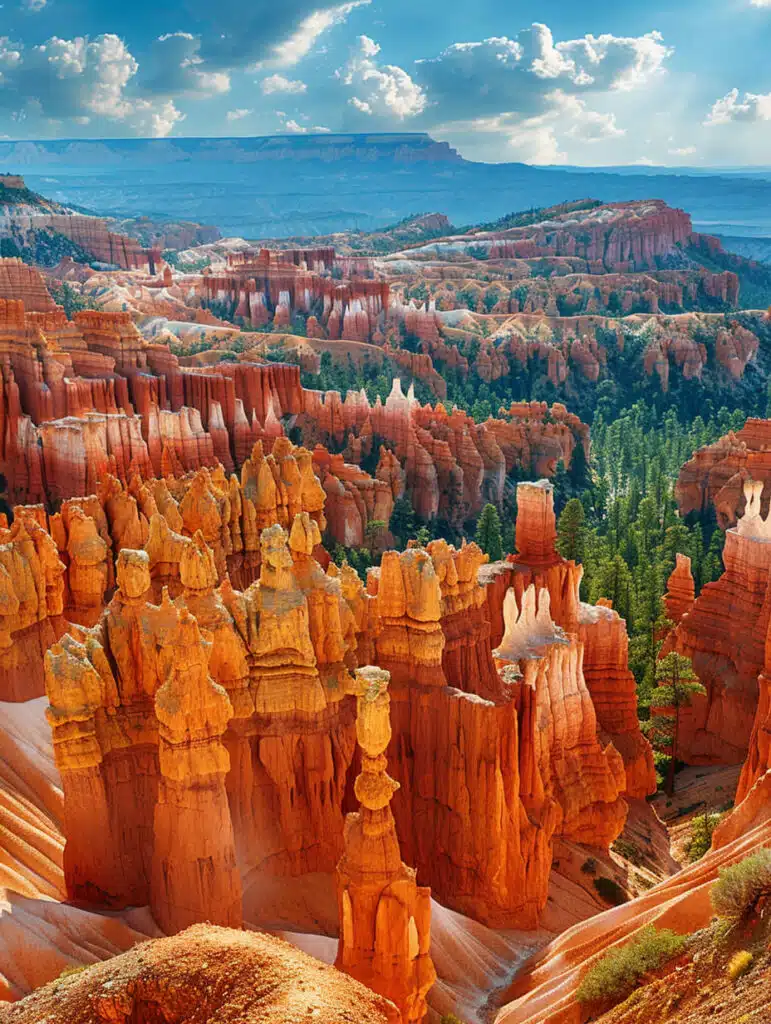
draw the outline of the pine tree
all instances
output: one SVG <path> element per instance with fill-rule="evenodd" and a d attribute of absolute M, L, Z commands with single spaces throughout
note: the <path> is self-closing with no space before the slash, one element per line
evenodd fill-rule
<path fill-rule="evenodd" d="M 389 528 L 401 545 L 405 545 L 407 540 L 413 535 L 415 528 L 415 514 L 409 495 L 405 492 L 395 500 L 389 523 Z"/>
<path fill-rule="evenodd" d="M 557 529 L 557 547 L 560 554 L 566 559 L 580 562 L 584 560 L 586 539 L 585 512 L 582 502 L 579 498 L 570 498 L 559 517 Z"/>
<path fill-rule="evenodd" d="M 484 507 L 477 522 L 476 541 L 481 549 L 489 555 L 491 561 L 499 561 L 503 556 L 503 547 L 500 518 L 495 505 L 487 503 Z"/>
<path fill-rule="evenodd" d="M 655 675 L 657 686 L 651 694 L 650 703 L 653 713 L 649 733 L 654 746 L 661 752 L 669 755 L 670 761 L 664 788 L 667 795 L 672 796 L 674 792 L 681 709 L 690 705 L 694 695 L 706 695 L 706 691 L 693 671 L 691 660 L 675 652 L 671 652 L 657 662 Z"/>
<path fill-rule="evenodd" d="M 592 583 L 591 599 L 594 604 L 600 596 L 609 599 L 621 617 L 625 619 L 630 633 L 633 632 L 634 618 L 634 582 L 628 566 L 620 554 L 616 554 L 611 558 L 607 559 L 599 566 L 597 574 Z"/>
<path fill-rule="evenodd" d="M 365 537 L 369 551 L 372 552 L 376 546 L 382 534 L 385 530 L 387 525 L 383 520 L 370 520 L 367 524 L 365 530 Z"/>
<path fill-rule="evenodd" d="M 591 478 L 584 448 L 582 443 L 578 443 L 573 450 L 568 477 L 572 490 L 576 493 L 586 488 L 591 481 Z"/>

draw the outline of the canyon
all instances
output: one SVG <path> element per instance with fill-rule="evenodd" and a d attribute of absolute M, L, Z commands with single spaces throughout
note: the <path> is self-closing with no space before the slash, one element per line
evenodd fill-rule
<path fill-rule="evenodd" d="M 21 203 L 2 229 L 23 242 L 50 231 L 82 249 L 45 268 L 13 256 L 0 260 L 0 807 L 0 1021 L 181 1020 L 194 1011 L 224 1022 L 305 1019 L 437 1024 L 445 1014 L 506 1024 L 582 1024 L 588 1014 L 576 992 L 588 968 L 653 922 L 688 934 L 711 923 L 710 890 L 720 870 L 769 844 L 768 790 L 771 767 L 769 421 L 756 418 L 685 460 L 675 490 L 683 521 L 713 509 L 725 536 L 719 577 L 705 583 L 699 561 L 672 550 L 656 653 L 687 656 L 705 690 L 678 712 L 677 760 L 706 772 L 737 772 L 735 804 L 716 824 L 707 854 L 686 868 L 674 861 L 654 751 L 638 714 L 639 637 L 568 550 L 565 508 L 592 484 L 591 430 L 582 413 L 633 365 L 634 384 L 666 408 L 689 386 L 749 387 L 765 363 L 767 314 L 738 309 L 745 265 L 693 228 L 688 214 L 656 201 L 603 204 L 588 200 L 462 231 L 432 215 L 380 234 L 376 253 L 343 244 L 232 245 L 194 224 L 144 225 L 152 247 L 113 229 L 138 227 Z M 487 555 L 481 524 L 499 516 L 498 555 Z M 199 251 L 200 264 L 161 252 L 159 239 Z M 452 397 L 468 383 L 486 397 L 463 409 Z M 435 144 L 421 158 L 453 162 L 452 154 Z"/>

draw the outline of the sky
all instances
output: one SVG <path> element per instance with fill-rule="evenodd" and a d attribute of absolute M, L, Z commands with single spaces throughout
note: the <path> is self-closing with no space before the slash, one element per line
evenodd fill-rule
<path fill-rule="evenodd" d="M 348 0 L 325 6 L 321 0 L 5 0 L 0 5 L 0 137 L 25 139 L 131 137 L 228 136 L 339 132 L 424 131 L 453 145 L 467 159 L 494 162 L 522 161 L 536 164 L 714 166 L 771 166 L 771 0 L 447 0 Z"/>

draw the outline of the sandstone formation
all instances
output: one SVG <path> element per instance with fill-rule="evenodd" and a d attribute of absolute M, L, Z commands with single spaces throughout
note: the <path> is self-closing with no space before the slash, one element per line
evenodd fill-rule
<path fill-rule="evenodd" d="M 219 1024 L 279 1024 L 311 1018 L 321 1024 L 338 1024 L 343 1020 L 366 1024 L 400 1024 L 401 1018 L 396 1007 L 361 984 L 278 939 L 252 932 L 248 933 L 199 924 L 174 937 L 144 943 L 126 953 L 44 988 L 0 1012 L 4 1024 L 31 1024 L 45 1019 L 54 1024 L 128 1024 L 133 1021 L 155 1019 L 180 1024 L 194 1016 Z"/>
<path fill-rule="evenodd" d="M 430 890 L 416 887 L 414 868 L 408 868 L 401 860 L 395 824 L 389 805 L 397 783 L 387 775 L 385 753 L 392 736 L 390 721 L 389 673 L 372 666 L 356 670 L 357 704 L 356 734 L 362 753 L 362 768 L 354 787 L 361 811 L 346 817 L 344 853 L 337 870 L 340 928 L 340 942 L 336 966 L 392 1001 L 399 1008 L 403 1023 L 423 1021 L 427 1012 L 426 995 L 437 976 L 430 958 Z"/>
<path fill-rule="evenodd" d="M 108 472 L 125 486 L 133 475 L 165 477 L 220 464 L 229 472 L 243 467 L 258 440 L 268 454 L 285 443 L 285 424 L 293 423 L 307 445 L 315 446 L 313 465 L 328 498 L 328 531 L 336 543 L 362 547 L 369 522 L 388 522 L 394 499 L 406 488 L 421 518 L 441 517 L 457 525 L 478 512 L 486 501 L 501 505 L 506 475 L 523 468 L 553 475 L 560 460 L 569 467 L 577 444 L 588 450 L 588 428 L 559 404 L 516 403 L 498 417 L 480 425 L 460 410 L 421 404 L 396 381 L 388 398 L 371 406 L 364 392 L 324 393 L 303 389 L 296 365 L 221 362 L 207 367 L 183 367 L 166 346 L 146 343 L 127 314 L 81 311 L 69 322 L 60 309 L 41 315 L 27 313 L 19 302 L 0 303 L 0 345 L 6 344 L 0 412 L 2 466 L 15 500 L 53 504 L 98 492 Z M 377 454 L 381 455 L 373 477 L 359 468 L 361 461 Z M 344 446 L 343 458 L 329 453 Z"/>
<path fill-rule="evenodd" d="M 692 609 L 695 599 L 695 586 L 691 570 L 691 559 L 687 556 L 677 553 L 675 568 L 668 578 L 666 592 L 663 599 L 667 618 L 677 625 Z"/>
<path fill-rule="evenodd" d="M 158 608 L 148 602 L 151 581 L 147 553 L 123 548 L 117 560 L 117 591 L 96 631 L 79 639 L 68 634 L 46 654 L 46 680 L 57 763 L 64 783 L 67 842 L 63 866 L 70 896 L 106 906 L 149 903 L 157 922 L 167 931 L 176 931 L 200 919 L 234 926 L 241 923 L 241 892 L 224 781 L 230 763 L 220 738 L 233 711 L 226 693 L 207 675 L 211 646 L 201 636 L 195 619 L 166 600 Z M 139 793 L 131 781 L 116 781 L 130 766 L 146 775 Z M 128 744 L 121 734 L 129 735 L 139 727 L 138 736 Z M 200 864 L 211 865 L 203 877 Z"/>
<path fill-rule="evenodd" d="M 355 747 L 352 669 L 368 662 L 390 672 L 394 731 L 388 755 L 399 787 L 392 804 L 402 857 L 442 902 L 487 922 L 534 926 L 546 899 L 554 841 L 561 838 L 606 849 L 624 825 L 627 796 L 643 796 L 652 789 L 652 755 L 637 726 L 623 623 L 613 611 L 579 604 L 580 568 L 556 555 L 552 492 L 547 482 L 520 485 L 519 555 L 483 572 L 485 557 L 474 543 L 455 550 L 443 540 L 386 554 L 365 587 L 350 568 L 319 564 L 325 494 L 311 468 L 310 454 L 278 437 L 270 457 L 257 445 L 245 463 L 240 486 L 220 470 L 155 481 L 105 479 L 100 499 L 70 503 L 48 523 L 68 557 L 66 592 L 92 596 L 112 578 L 119 588 L 94 629 L 73 628 L 47 655 L 47 683 L 57 758 L 64 782 L 67 844 L 64 863 L 69 893 L 96 905 L 124 906 L 148 901 L 163 928 L 183 927 L 195 915 L 234 924 L 240 911 L 236 870 L 295 876 L 333 869 L 344 850 L 343 823 Z M 200 892 L 186 879 L 200 848 L 219 864 L 217 885 Z M 169 840 L 193 808 L 211 824 L 189 848 Z M 20 525 L 46 514 L 19 508 Z M 97 585 L 76 587 L 84 571 Z M 195 657 L 182 659 L 179 648 L 196 647 Z M 197 897 L 181 906 L 181 888 Z M 97 848 L 92 841 L 95 827 L 105 839 Z M 87 537 L 84 553 L 70 538 Z M 78 595 L 75 608 L 91 607 Z"/>
<path fill-rule="evenodd" d="M 493 606 L 492 594 L 499 595 L 507 587 L 513 587 L 514 598 L 524 615 L 526 608 L 525 593 L 531 585 L 540 605 L 542 593 L 548 594 L 548 614 L 566 634 L 575 634 L 583 649 L 582 667 L 583 679 L 577 681 L 578 689 L 588 688 L 602 739 L 622 754 L 625 770 L 625 792 L 628 797 L 643 798 L 656 790 L 652 750 L 640 731 L 637 710 L 636 684 L 628 665 L 628 641 L 625 621 L 614 611 L 600 602 L 595 606 L 579 601 L 578 593 L 582 572 L 581 567 L 562 558 L 556 551 L 556 524 L 553 503 L 553 488 L 544 479 L 536 484 L 524 483 L 518 486 L 518 515 L 516 525 L 517 555 L 510 558 L 511 568 L 498 571 L 488 594 L 488 605 Z M 493 612 L 493 643 L 500 643 L 504 630 L 503 618 Z M 513 618 L 515 605 L 511 604 L 510 614 Z M 533 611 L 528 598 L 528 615 Z"/>
<path fill-rule="evenodd" d="M 723 558 L 725 571 L 717 582 L 706 584 L 690 610 L 665 642 L 664 653 L 673 649 L 691 658 L 694 670 L 707 692 L 705 696 L 695 695 L 689 707 L 681 710 L 678 747 L 683 761 L 692 764 L 733 764 L 742 762 L 745 758 L 758 704 L 758 677 L 764 667 L 764 649 L 769 617 L 768 587 L 770 571 L 767 521 L 761 514 L 762 483 L 747 480 L 744 487 L 745 510 L 736 526 L 727 530 Z"/>
<path fill-rule="evenodd" d="M 382 329 L 389 296 L 388 284 L 380 280 L 367 280 L 361 272 L 371 272 L 371 261 L 338 260 L 333 247 L 320 247 L 311 249 L 287 249 L 276 252 L 266 249 L 228 253 L 226 267 L 218 273 L 205 272 L 196 284 L 200 300 L 216 309 L 223 305 L 232 306 L 234 316 L 256 327 L 271 323 L 277 328 L 288 327 L 294 314 L 314 315 L 315 334 L 333 339 L 369 341 Z M 349 283 L 340 284 L 327 274 L 334 269 L 347 270 L 351 278 Z"/>
<path fill-rule="evenodd" d="M 702 448 L 681 468 L 676 485 L 675 495 L 682 515 L 706 509 L 710 504 L 714 506 L 719 525 L 724 529 L 734 526 L 745 510 L 744 484 L 749 480 L 760 481 L 767 485 L 771 483 L 771 422 L 767 420 L 749 418 L 741 430 L 729 433 L 713 444 Z M 771 491 L 770 487 L 762 496 L 762 511 L 767 515 Z"/>
<path fill-rule="evenodd" d="M 0 678 L 0 700 L 24 701 L 43 693 L 43 657 L 50 644 L 56 641 L 66 626 L 63 618 L 64 576 L 65 568 L 59 559 L 55 542 L 33 515 L 19 517 L 9 530 L 0 528 Z"/>

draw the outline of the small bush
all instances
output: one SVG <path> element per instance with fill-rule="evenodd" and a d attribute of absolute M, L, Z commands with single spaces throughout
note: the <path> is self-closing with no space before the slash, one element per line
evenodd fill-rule
<path fill-rule="evenodd" d="M 642 853 L 635 843 L 619 838 L 613 842 L 611 849 L 620 856 L 634 865 L 639 866 L 644 858 Z"/>
<path fill-rule="evenodd" d="M 624 903 L 628 902 L 628 896 L 616 881 L 604 876 L 602 876 L 593 880 L 593 884 L 599 896 L 606 902 L 614 906 L 618 906 Z"/>
<path fill-rule="evenodd" d="M 449 1013 L 444 1015 L 441 1019 L 440 1024 L 465 1024 L 453 1013 Z"/>
<path fill-rule="evenodd" d="M 731 981 L 735 982 L 741 977 L 749 971 L 753 961 L 753 954 L 746 950 L 742 950 L 735 953 L 729 962 L 726 972 Z"/>
<path fill-rule="evenodd" d="M 581 867 L 581 872 L 585 874 L 592 875 L 596 874 L 597 868 L 597 864 L 594 858 L 589 857 L 584 862 Z"/>
<path fill-rule="evenodd" d="M 736 922 L 752 912 L 761 897 L 771 893 L 771 849 L 763 848 L 738 863 L 720 870 L 718 880 L 712 885 L 711 896 L 712 906 L 719 917 Z"/>
<path fill-rule="evenodd" d="M 714 831 L 721 819 L 721 813 L 702 814 L 694 821 L 686 848 L 686 853 L 690 862 L 697 862 L 710 848 Z"/>
<path fill-rule="evenodd" d="M 611 950 L 590 969 L 581 982 L 577 992 L 577 999 L 583 1003 L 593 1003 L 618 1002 L 627 997 L 644 976 L 658 969 L 682 952 L 686 943 L 686 938 L 668 929 L 659 930 L 649 925 L 641 931 L 637 938 L 626 946 Z"/>

